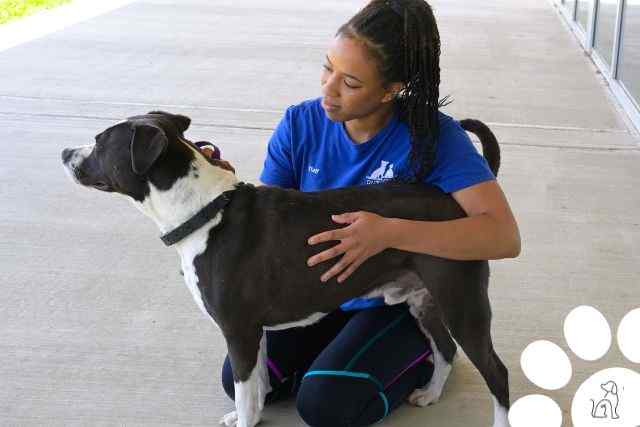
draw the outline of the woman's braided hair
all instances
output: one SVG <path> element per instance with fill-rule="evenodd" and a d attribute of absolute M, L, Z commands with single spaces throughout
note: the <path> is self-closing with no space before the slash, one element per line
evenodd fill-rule
<path fill-rule="evenodd" d="M 394 103 L 402 121 L 406 123 L 410 130 L 412 148 L 410 156 L 409 170 L 403 172 L 395 179 L 407 182 L 421 182 L 431 169 L 435 158 L 435 149 L 439 134 L 438 115 L 439 108 L 450 103 L 448 96 L 439 101 L 440 69 L 439 65 L 440 41 L 438 29 L 431 7 L 423 0 L 373 0 L 337 30 L 336 36 L 344 36 L 363 42 L 378 65 L 378 71 L 386 88 L 391 82 L 402 82 L 405 88 L 396 96 Z"/>

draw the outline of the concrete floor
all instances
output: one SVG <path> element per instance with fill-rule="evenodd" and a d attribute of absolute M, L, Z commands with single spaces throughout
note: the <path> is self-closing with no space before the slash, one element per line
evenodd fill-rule
<path fill-rule="evenodd" d="M 64 174 L 59 159 L 61 148 L 91 143 L 95 134 L 124 117 L 160 108 L 192 117 L 188 138 L 215 140 L 243 180 L 257 182 L 267 140 L 286 106 L 319 95 L 319 75 L 326 46 L 338 26 L 356 12 L 363 2 L 340 0 L 318 2 L 237 0 L 140 0 L 111 12 L 0 53 L 0 266 L 4 274 L 0 291 L 0 425 L 209 425 L 234 407 L 220 386 L 219 373 L 226 350 L 221 334 L 199 313 L 179 275 L 177 254 L 160 243 L 157 228 L 123 200 L 76 188 Z M 628 126 L 595 68 L 549 3 L 537 0 L 433 1 L 442 37 L 442 95 L 451 94 L 455 102 L 444 111 L 457 118 L 475 117 L 489 123 L 501 141 L 503 156 L 500 182 L 520 223 L 523 252 L 518 259 L 493 262 L 491 289 L 494 345 L 510 371 L 512 402 L 526 394 L 543 392 L 560 403 L 568 427 L 571 399 L 578 386 L 593 372 L 616 365 L 640 370 L 624 359 L 615 344 L 601 361 L 584 363 L 570 353 L 562 332 L 563 318 L 575 305 L 588 304 L 597 307 L 615 328 L 625 313 L 640 305 L 637 267 L 640 261 L 640 194 L 635 187 L 640 178 L 639 136 Z M 441 403 L 424 409 L 403 406 L 380 425 L 391 426 L 486 426 L 491 424 L 492 405 L 485 384 L 464 356 L 457 361 Z M 547 393 L 527 381 L 518 362 L 525 345 L 537 339 L 550 339 L 568 351 L 575 373 L 567 388 Z M 291 402 L 266 408 L 265 425 L 302 426 Z"/>

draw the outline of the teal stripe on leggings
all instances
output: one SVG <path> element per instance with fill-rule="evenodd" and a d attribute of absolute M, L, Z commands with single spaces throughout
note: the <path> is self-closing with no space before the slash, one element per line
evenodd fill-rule
<path fill-rule="evenodd" d="M 308 371 L 304 376 L 303 379 L 309 376 L 320 376 L 324 375 L 329 376 L 341 376 L 357 378 L 366 379 L 374 383 L 379 390 L 378 393 L 382 400 L 384 405 L 384 413 L 379 422 L 383 419 L 388 415 L 389 409 L 389 405 L 387 397 L 384 393 L 384 389 L 382 383 L 378 379 L 367 373 L 358 372 L 342 371 L 320 370 Z"/>
<path fill-rule="evenodd" d="M 399 324 L 401 320 L 409 314 L 409 311 L 406 311 L 378 333 L 368 341 L 365 345 L 350 361 L 345 367 L 344 369 L 347 370 L 351 369 L 358 359 L 380 338 L 391 329 Z"/>
<path fill-rule="evenodd" d="M 321 370 L 314 370 L 306 373 L 303 378 L 310 376 L 318 376 L 322 375 L 337 376 L 343 376 L 359 378 L 365 379 L 369 380 L 374 383 L 379 390 L 383 391 L 384 389 L 382 383 L 378 379 L 367 373 L 357 372 L 343 371 Z"/>
<path fill-rule="evenodd" d="M 381 422 L 387 415 L 389 411 L 389 405 L 388 400 L 386 396 L 383 392 L 379 392 L 379 394 L 384 404 L 385 408 L 384 414 L 378 422 Z"/>

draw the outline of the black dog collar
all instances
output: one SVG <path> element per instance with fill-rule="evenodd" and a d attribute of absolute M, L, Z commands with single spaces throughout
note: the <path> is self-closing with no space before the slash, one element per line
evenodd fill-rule
<path fill-rule="evenodd" d="M 225 191 L 188 220 L 173 230 L 160 236 L 161 239 L 166 246 L 170 246 L 180 241 L 200 228 L 209 221 L 214 218 L 219 211 L 225 207 L 231 201 L 232 195 L 237 190 L 237 187 L 232 190 Z M 241 185 L 244 183 L 240 183 L 237 185 Z"/>

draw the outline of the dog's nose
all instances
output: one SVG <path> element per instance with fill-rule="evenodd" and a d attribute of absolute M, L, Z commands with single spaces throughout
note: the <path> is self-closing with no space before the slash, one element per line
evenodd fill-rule
<path fill-rule="evenodd" d="M 61 155 L 63 163 L 67 163 L 69 161 L 73 154 L 73 150 L 67 148 L 63 150 Z"/>

